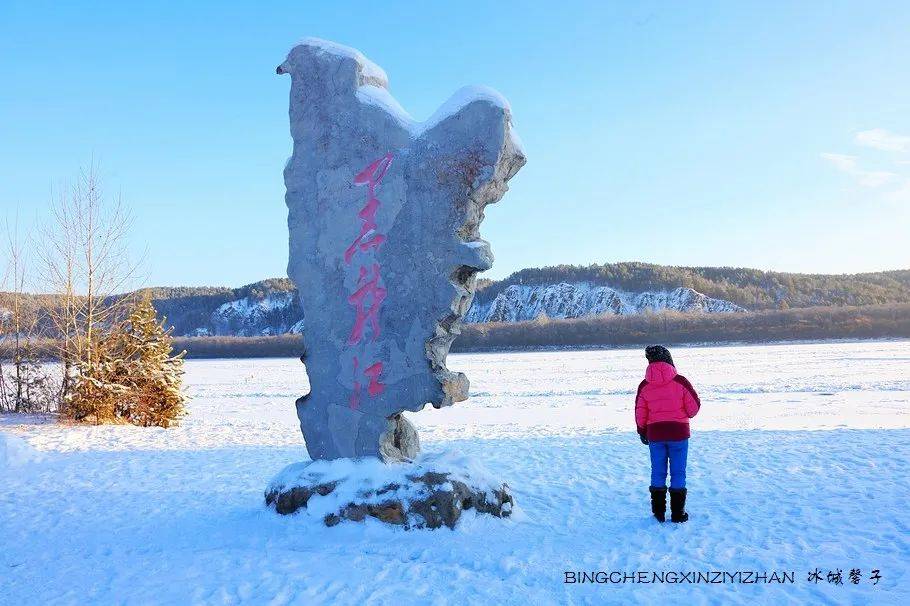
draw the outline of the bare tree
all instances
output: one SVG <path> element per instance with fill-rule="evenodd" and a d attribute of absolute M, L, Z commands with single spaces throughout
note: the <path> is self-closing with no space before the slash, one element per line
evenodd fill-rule
<path fill-rule="evenodd" d="M 112 200 L 105 199 L 94 162 L 68 191 L 60 193 L 53 205 L 51 224 L 44 229 L 39 250 L 43 262 L 45 289 L 56 295 L 56 303 L 49 306 L 48 314 L 58 339 L 59 357 L 62 366 L 61 399 L 65 406 L 73 390 L 75 374 L 93 379 L 105 336 L 126 318 L 131 301 L 130 297 L 123 293 L 137 276 L 138 265 L 129 261 L 126 238 L 131 219 L 119 196 Z"/>
<path fill-rule="evenodd" d="M 39 316 L 35 299 L 26 293 L 30 257 L 19 236 L 18 213 L 14 222 L 6 221 L 6 248 L 7 262 L 5 282 L 11 287 L 4 297 L 9 308 L 3 308 L 3 327 L 11 366 L 9 370 L 0 366 L 0 405 L 5 410 L 15 412 L 49 410 L 53 404 L 49 395 L 50 380 L 34 348 L 34 339 L 39 336 L 38 324 Z"/>
<path fill-rule="evenodd" d="M 8 407 L 15 412 L 21 412 L 23 405 L 23 384 L 22 377 L 23 349 L 23 329 L 24 321 L 23 314 L 24 310 L 23 299 L 25 276 L 25 261 L 23 251 L 20 245 L 18 231 L 18 214 L 12 228 L 7 220 L 6 224 L 8 265 L 12 286 L 10 294 L 12 307 L 9 311 L 9 332 L 13 341 L 12 370 L 12 391 L 10 398 L 6 398 Z"/>

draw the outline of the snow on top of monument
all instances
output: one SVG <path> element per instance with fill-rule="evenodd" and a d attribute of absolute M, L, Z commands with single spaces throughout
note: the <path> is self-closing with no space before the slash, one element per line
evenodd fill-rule
<path fill-rule="evenodd" d="M 356 92 L 357 96 L 362 102 L 382 108 L 395 118 L 401 126 L 410 132 L 412 136 L 416 137 L 431 129 L 473 102 L 480 101 L 485 101 L 502 108 L 507 111 L 511 111 L 509 103 L 498 91 L 485 86 L 475 85 L 463 87 L 457 91 L 445 102 L 426 120 L 422 122 L 417 121 L 401 106 L 388 89 L 372 85 L 361 85 Z"/>
<path fill-rule="evenodd" d="M 445 102 L 424 122 L 419 125 L 421 130 L 429 130 L 449 117 L 457 113 L 466 106 L 476 101 L 487 101 L 507 111 L 511 112 L 510 104 L 499 92 L 489 87 L 480 85 L 471 85 L 460 88 Z"/>
<path fill-rule="evenodd" d="M 330 41 L 314 37 L 306 37 L 295 46 L 305 46 L 315 48 L 322 52 L 350 58 L 358 62 L 361 66 L 363 77 L 373 82 L 360 85 L 356 92 L 358 99 L 365 103 L 382 108 L 395 118 L 399 123 L 415 137 L 432 128 L 470 104 L 477 101 L 487 101 L 511 113 L 510 105 L 503 95 L 490 87 L 479 85 L 471 85 L 460 88 L 433 113 L 427 120 L 420 122 L 414 119 L 391 94 L 387 87 L 389 81 L 386 72 L 357 49 Z M 521 148 L 520 140 L 513 131 L 512 136 L 515 146 Z M 384 86 L 377 86 L 375 82 L 381 82 Z"/>
<path fill-rule="evenodd" d="M 315 37 L 307 37 L 300 41 L 296 46 L 303 46 L 312 47 L 326 53 L 351 58 L 358 62 L 361 66 L 363 75 L 368 78 L 382 81 L 388 84 L 388 77 L 385 71 L 378 65 L 367 58 L 358 50 L 341 44 Z"/>
<path fill-rule="evenodd" d="M 356 96 L 361 102 L 381 108 L 391 115 L 404 128 L 414 134 L 415 132 L 415 125 L 419 124 L 414 119 L 398 102 L 391 94 L 388 89 L 371 85 L 361 85 L 356 92 Z"/>

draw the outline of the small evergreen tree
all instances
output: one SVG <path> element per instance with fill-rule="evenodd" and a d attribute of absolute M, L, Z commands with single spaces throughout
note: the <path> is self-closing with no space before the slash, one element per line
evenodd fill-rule
<path fill-rule="evenodd" d="M 184 352 L 173 356 L 170 331 L 157 321 L 155 310 L 149 298 L 144 296 L 134 304 L 125 322 L 120 323 L 106 331 L 103 337 L 94 341 L 92 354 L 76 365 L 71 388 L 64 402 L 63 414 L 75 420 L 102 423 L 122 421 L 136 425 L 167 427 L 183 414 L 185 398 L 181 390 Z"/>
<path fill-rule="evenodd" d="M 117 401 L 115 412 L 117 416 L 135 425 L 168 427 L 184 413 L 185 396 L 182 392 L 183 358 L 186 352 L 173 356 L 172 340 L 169 329 L 164 329 L 164 323 L 157 320 L 155 310 L 149 297 L 139 299 L 130 313 L 124 329 L 119 335 L 118 356 L 111 370 L 111 381 L 126 388 L 126 392 Z"/>

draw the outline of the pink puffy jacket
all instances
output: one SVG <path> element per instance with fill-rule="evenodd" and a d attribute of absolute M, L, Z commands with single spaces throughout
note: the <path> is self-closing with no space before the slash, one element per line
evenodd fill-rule
<path fill-rule="evenodd" d="M 665 362 L 653 362 L 648 365 L 644 381 L 639 385 L 636 399 L 635 416 L 638 433 L 650 441 L 675 441 L 690 438 L 689 419 L 697 414 L 700 408 L 700 400 L 694 389 L 686 378 L 678 374 L 674 366 Z"/>

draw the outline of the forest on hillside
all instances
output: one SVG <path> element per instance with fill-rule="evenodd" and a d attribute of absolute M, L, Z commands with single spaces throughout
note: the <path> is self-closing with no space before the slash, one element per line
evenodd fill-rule
<path fill-rule="evenodd" d="M 874 305 L 896 303 L 910 303 L 910 270 L 900 270 L 852 274 L 809 274 L 774 272 L 745 268 L 719 267 L 687 267 L 667 266 L 636 262 L 624 262 L 600 265 L 560 265 L 548 267 L 523 269 L 502 280 L 478 282 L 477 300 L 486 303 L 512 284 L 539 285 L 566 282 L 588 282 L 631 292 L 665 290 L 681 287 L 691 288 L 708 296 L 733 302 L 750 310 L 777 309 L 793 307 Z"/>

